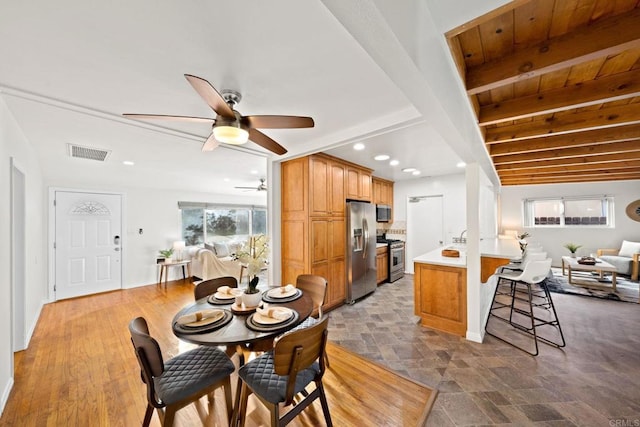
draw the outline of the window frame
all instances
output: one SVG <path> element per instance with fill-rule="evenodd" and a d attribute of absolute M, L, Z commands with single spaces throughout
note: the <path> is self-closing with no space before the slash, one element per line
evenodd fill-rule
<path fill-rule="evenodd" d="M 615 228 L 614 201 L 614 197 L 607 195 L 595 195 L 593 196 L 572 196 L 527 198 L 522 200 L 522 222 L 524 227 L 529 228 L 539 228 L 543 229 L 554 228 L 563 228 L 567 229 L 586 228 L 590 229 L 599 228 Z M 601 218 L 597 223 L 572 223 L 573 219 L 568 223 L 565 214 L 565 202 L 593 201 L 598 200 L 605 205 L 605 223 L 602 223 L 601 216 L 592 218 Z M 536 218 L 533 211 L 535 202 L 545 202 L 543 201 L 554 202 L 558 202 L 560 205 L 559 223 L 548 224 L 536 223 Z"/>

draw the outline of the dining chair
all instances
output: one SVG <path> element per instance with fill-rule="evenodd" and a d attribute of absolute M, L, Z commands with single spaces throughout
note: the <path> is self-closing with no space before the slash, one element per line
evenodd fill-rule
<path fill-rule="evenodd" d="M 252 393 L 270 410 L 272 427 L 286 425 L 317 399 L 320 399 L 326 425 L 333 426 L 322 381 L 325 370 L 324 354 L 326 350 L 328 318 L 325 317 L 312 326 L 282 335 L 275 340 L 272 350 L 263 354 L 241 367 L 238 373 L 242 381 L 239 415 L 243 427 L 246 417 L 248 396 Z M 294 396 L 301 392 L 314 381 L 316 387 L 300 401 L 294 402 Z M 280 403 L 285 407 L 294 405 L 287 413 L 280 415 Z"/>
<path fill-rule="evenodd" d="M 234 277 L 228 276 L 221 277 L 205 280 L 196 285 L 194 289 L 194 296 L 195 300 L 197 300 L 206 297 L 215 293 L 219 287 L 223 286 L 227 286 L 231 288 L 238 288 L 238 280 Z"/>
<path fill-rule="evenodd" d="M 545 281 L 550 271 L 552 261 L 550 257 L 543 260 L 530 261 L 526 264 L 521 272 L 504 272 L 497 275 L 498 281 L 485 325 L 485 332 L 494 337 L 534 356 L 539 354 L 538 340 L 558 348 L 566 346 L 562 330 L 552 298 Z M 517 330 L 525 333 L 533 337 L 535 351 L 531 351 L 489 331 L 488 326 L 492 317 L 507 323 Z M 543 326 L 551 326 L 557 329 L 561 343 L 539 335 L 538 329 Z M 501 280 L 507 280 L 510 285 L 510 292 L 500 292 Z M 496 297 L 500 295 L 509 295 L 510 301 L 500 301 Z M 524 324 L 516 320 L 514 314 L 528 320 L 528 324 Z M 496 314 L 502 309 L 509 310 L 509 316 Z M 541 287 L 541 293 L 534 288 L 537 284 Z"/>
<path fill-rule="evenodd" d="M 318 319 L 323 317 L 323 311 L 322 309 L 326 296 L 328 284 L 326 279 L 322 276 L 309 274 L 303 274 L 296 277 L 296 287 L 300 289 L 311 297 L 314 307 L 311 315 L 295 328 L 293 330 L 306 328 L 316 323 Z M 330 367 L 328 356 L 325 351 L 325 358 L 326 366 Z"/>
<path fill-rule="evenodd" d="M 141 377 L 147 388 L 147 408 L 142 426 L 149 426 L 155 407 L 162 426 L 172 426 L 175 414 L 180 409 L 194 402 L 204 424 L 211 424 L 214 407 L 214 393 L 217 388 L 223 387 L 228 418 L 232 412 L 230 375 L 236 369 L 229 357 L 215 347 L 201 346 L 178 355 L 164 362 L 158 342 L 150 335 L 147 321 L 142 317 L 136 317 L 128 324 L 133 345 L 141 371 Z M 208 396 L 208 415 L 201 406 L 200 397 Z"/>

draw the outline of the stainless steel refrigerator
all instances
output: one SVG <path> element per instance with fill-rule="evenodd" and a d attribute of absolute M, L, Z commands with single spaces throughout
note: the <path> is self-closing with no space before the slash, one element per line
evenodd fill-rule
<path fill-rule="evenodd" d="M 352 303 L 356 300 L 374 291 L 377 287 L 376 268 L 376 214 L 375 205 L 363 202 L 349 201 L 347 205 L 347 296 L 347 303 Z"/>

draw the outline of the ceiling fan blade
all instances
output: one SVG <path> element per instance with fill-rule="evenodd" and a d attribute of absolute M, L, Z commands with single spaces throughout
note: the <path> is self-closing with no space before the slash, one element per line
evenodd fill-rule
<path fill-rule="evenodd" d="M 251 127 L 258 128 L 309 128 L 314 127 L 314 121 L 311 117 L 295 116 L 271 115 L 255 115 L 244 117 L 248 122 Z"/>
<path fill-rule="evenodd" d="M 124 113 L 123 116 L 128 118 L 145 120 L 152 119 L 150 120 L 157 119 L 162 120 L 196 122 L 213 124 L 215 121 L 215 119 L 209 118 L 186 116 L 165 115 L 153 114 L 140 114 Z"/>
<path fill-rule="evenodd" d="M 220 142 L 215 139 L 213 133 L 212 133 L 205 142 L 202 147 L 202 151 L 212 151 L 220 145 Z"/>
<path fill-rule="evenodd" d="M 196 76 L 185 74 L 185 77 L 197 92 L 217 114 L 230 119 L 235 119 L 235 115 L 232 109 L 226 102 L 220 93 L 206 80 Z"/>
<path fill-rule="evenodd" d="M 250 140 L 266 149 L 271 151 L 276 154 L 281 155 L 287 153 L 287 150 L 275 141 L 263 133 L 252 127 L 249 131 L 249 138 Z"/>
<path fill-rule="evenodd" d="M 254 190 L 258 189 L 255 187 L 249 187 L 241 186 L 237 186 L 233 188 L 239 189 Z"/>

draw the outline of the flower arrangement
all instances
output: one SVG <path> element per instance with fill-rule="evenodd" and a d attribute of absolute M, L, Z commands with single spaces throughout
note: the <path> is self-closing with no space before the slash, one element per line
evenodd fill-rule
<path fill-rule="evenodd" d="M 528 244 L 528 243 L 525 239 L 531 235 L 527 232 L 523 232 L 521 233 L 516 235 L 517 240 L 518 240 L 522 255 L 523 254 L 524 256 L 524 253 Z"/>
<path fill-rule="evenodd" d="M 268 248 L 268 240 L 267 236 L 263 234 L 255 235 L 249 237 L 240 250 L 233 254 L 233 259 L 237 260 L 246 265 L 247 271 L 250 279 L 248 287 L 244 292 L 248 294 L 253 294 L 258 292 L 257 286 L 259 281 L 258 274 L 267 262 L 269 253 Z"/>

